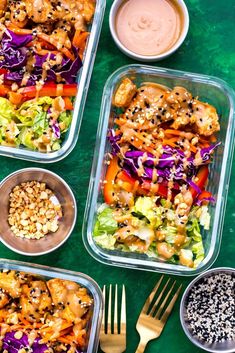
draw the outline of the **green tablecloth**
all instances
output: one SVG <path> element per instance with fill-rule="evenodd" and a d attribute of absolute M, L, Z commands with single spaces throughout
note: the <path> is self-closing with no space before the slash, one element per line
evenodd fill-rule
<path fill-rule="evenodd" d="M 75 230 L 69 240 L 60 249 L 49 255 L 38 257 L 27 257 L 18 255 L 7 249 L 4 245 L 0 245 L 0 257 L 33 262 L 83 272 L 93 277 L 101 287 L 106 283 L 124 283 L 127 288 L 127 314 L 128 320 L 127 334 L 127 353 L 134 353 L 138 342 L 138 335 L 135 329 L 136 320 L 146 297 L 159 277 L 159 274 L 142 271 L 123 269 L 103 265 L 95 261 L 85 250 L 82 240 L 82 223 L 93 153 L 102 92 L 106 80 L 111 73 L 120 66 L 134 62 L 119 51 L 112 40 L 108 26 L 108 15 L 112 0 L 107 0 L 107 7 L 94 69 L 79 138 L 76 148 L 66 159 L 51 165 L 37 165 L 49 169 L 59 174 L 69 183 L 75 194 L 78 205 L 78 218 Z M 186 0 L 190 15 L 190 30 L 182 47 L 172 56 L 154 65 L 217 76 L 227 81 L 231 86 L 235 87 L 235 43 L 234 39 L 235 27 L 235 4 L 234 0 L 223 1 L 219 0 Z M 179 301 L 162 335 L 158 340 L 150 342 L 145 353 L 163 352 L 168 353 L 201 352 L 201 350 L 192 345 L 186 337 L 181 327 L 179 317 Z M 233 164 L 222 242 L 219 257 L 213 266 L 226 266 L 235 267 L 234 253 L 235 245 L 235 211 L 234 207 L 235 191 L 235 164 Z M 0 157 L 1 164 L 0 173 L 0 178 L 3 178 L 15 170 L 25 167 L 36 166 L 36 164 L 8 158 Z M 190 278 L 178 278 L 185 286 L 190 282 Z"/>

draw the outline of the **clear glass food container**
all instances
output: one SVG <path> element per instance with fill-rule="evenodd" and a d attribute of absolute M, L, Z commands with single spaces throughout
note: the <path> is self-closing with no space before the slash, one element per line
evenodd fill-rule
<path fill-rule="evenodd" d="M 92 297 L 94 303 L 92 307 L 92 313 L 90 321 L 88 325 L 88 340 L 86 350 L 85 348 L 84 353 L 96 353 L 98 348 L 100 327 L 102 319 L 103 303 L 103 298 L 102 293 L 99 287 L 95 281 L 87 275 L 77 272 L 70 271 L 46 266 L 39 265 L 4 259 L 0 259 L 0 271 L 5 270 L 12 270 L 19 271 L 32 274 L 37 275 L 47 280 L 54 278 L 58 278 L 72 281 L 76 282 L 86 288 Z"/>
<path fill-rule="evenodd" d="M 96 54 L 100 34 L 106 5 L 106 0 L 96 0 L 96 6 L 93 21 L 89 28 L 90 33 L 88 43 L 86 48 L 82 67 L 79 71 L 77 76 L 78 90 L 74 106 L 74 110 L 71 125 L 64 137 L 63 141 L 59 150 L 47 153 L 43 153 L 38 151 L 34 151 L 22 146 L 18 147 L 14 147 L 0 146 L 0 155 L 42 163 L 51 163 L 56 162 L 66 157 L 72 150 L 75 146 L 78 138 L 84 109 L 88 90 Z"/>
<path fill-rule="evenodd" d="M 95 150 L 83 226 L 83 241 L 89 253 L 97 260 L 106 264 L 118 266 L 187 276 L 192 275 L 196 275 L 209 268 L 216 259 L 219 252 L 223 226 L 225 209 L 230 177 L 233 153 L 235 120 L 234 112 L 235 96 L 233 90 L 223 81 L 214 77 L 155 67 L 138 65 L 129 65 L 120 68 L 110 76 L 105 86 L 103 96 Z M 131 78 L 138 86 L 144 82 L 155 82 L 172 88 L 175 86 L 183 86 L 189 90 L 195 97 L 199 96 L 200 100 L 207 102 L 215 106 L 220 117 L 220 122 L 221 128 L 217 136 L 221 144 L 216 150 L 210 169 L 208 190 L 215 196 L 216 202 L 214 206 L 210 204 L 209 209 L 211 217 L 211 223 L 210 230 L 202 232 L 205 251 L 205 257 L 201 264 L 197 268 L 193 269 L 176 264 L 167 263 L 157 259 L 149 258 L 143 254 L 125 252 L 114 250 L 106 250 L 100 247 L 96 244 L 92 235 L 93 228 L 96 221 L 96 212 L 99 206 L 103 203 L 103 199 L 101 187 L 101 182 L 105 177 L 107 165 L 104 164 L 104 156 L 111 148 L 109 143 L 106 138 L 108 129 L 113 127 L 114 123 L 115 108 L 112 105 L 112 98 L 114 93 L 121 81 L 125 77 Z"/>

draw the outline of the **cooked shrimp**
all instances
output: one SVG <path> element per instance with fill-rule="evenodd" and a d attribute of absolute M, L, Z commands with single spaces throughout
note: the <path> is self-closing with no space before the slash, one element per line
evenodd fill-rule
<path fill-rule="evenodd" d="M 175 209 L 176 215 L 176 224 L 181 227 L 181 226 L 186 224 L 188 220 L 188 216 L 192 206 L 193 202 L 193 200 L 191 192 L 184 187 L 182 187 L 181 192 L 177 195 L 176 195 L 174 200 L 174 204 L 176 207 L 176 211 Z"/>
<path fill-rule="evenodd" d="M 174 255 L 175 251 L 173 247 L 169 244 L 165 242 L 159 242 L 158 244 L 157 242 L 156 248 L 157 246 L 157 251 L 160 257 L 163 257 L 165 259 L 169 259 Z"/>
<path fill-rule="evenodd" d="M 72 45 L 70 40 L 68 36 L 68 32 L 65 30 L 61 28 L 56 28 L 52 33 L 50 36 L 52 39 L 53 42 L 54 40 L 57 44 L 57 49 L 59 49 L 63 47 L 70 49 Z"/>
<path fill-rule="evenodd" d="M 82 15 L 86 22 L 90 22 L 93 16 L 95 9 L 95 2 L 92 0 L 81 0 L 74 2 L 76 1 L 66 0 L 60 0 L 61 8 L 64 8 L 75 16 L 79 13 Z"/>
<path fill-rule="evenodd" d="M 52 4 L 50 0 L 24 0 L 28 17 L 36 23 L 42 23 L 46 22 L 51 19 L 54 12 Z"/>
<path fill-rule="evenodd" d="M 116 107 L 127 107 L 131 102 L 134 96 L 137 91 L 136 85 L 128 78 L 125 78 L 120 85 L 117 90 L 114 96 L 114 102 L 113 102 Z"/>
<path fill-rule="evenodd" d="M 52 302 L 45 282 L 41 281 L 33 281 L 29 284 L 24 284 L 22 287 L 22 294 L 20 298 L 20 304 L 22 308 L 22 313 L 27 320 L 31 322 L 38 321 L 41 317 L 45 310 L 50 310 Z"/>
<path fill-rule="evenodd" d="M 0 288 L 0 309 L 2 309 L 5 305 L 9 303 L 9 298 L 7 294 Z"/>
<path fill-rule="evenodd" d="M 202 135 L 206 136 L 210 136 L 215 132 L 219 131 L 220 130 L 219 119 L 215 108 L 209 104 L 196 101 L 196 103 L 194 106 L 194 110 L 193 114 L 191 118 L 191 124 L 195 123 L 194 128 L 196 132 Z"/>
<path fill-rule="evenodd" d="M 16 298 L 20 297 L 22 289 L 21 290 L 20 282 L 17 275 L 15 271 L 11 271 L 9 272 L 5 272 L 1 273 L 0 280 L 0 288 L 1 288 L 7 292 L 11 297 Z"/>
<path fill-rule="evenodd" d="M 4 15 L 7 5 L 7 0 L 0 0 L 0 18 Z"/>
<path fill-rule="evenodd" d="M 65 319 L 69 321 L 76 321 L 76 319 L 80 318 L 87 312 L 87 308 L 91 305 L 91 300 L 85 288 L 79 286 L 77 283 L 65 280 L 57 279 L 52 279 L 47 282 L 48 287 L 54 303 L 56 305 L 61 305 L 61 308 L 59 308 L 59 313 L 60 317 Z M 62 305 L 66 305 L 65 307 Z"/>
<path fill-rule="evenodd" d="M 10 5 L 11 16 L 10 14 L 11 23 L 16 26 L 22 28 L 26 25 L 28 21 L 26 9 L 25 4 L 24 2 L 19 2 L 15 1 L 17 2 L 11 2 Z"/>

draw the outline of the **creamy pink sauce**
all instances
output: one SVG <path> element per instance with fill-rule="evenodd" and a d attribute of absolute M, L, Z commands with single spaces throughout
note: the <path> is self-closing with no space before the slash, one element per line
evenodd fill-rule
<path fill-rule="evenodd" d="M 180 35 L 182 27 L 182 16 L 179 9 L 172 0 L 128 0 L 122 5 L 118 11 L 116 19 L 116 29 L 118 37 L 122 44 L 129 50 L 138 54 L 147 56 L 160 54 L 170 49 L 177 41 Z"/>

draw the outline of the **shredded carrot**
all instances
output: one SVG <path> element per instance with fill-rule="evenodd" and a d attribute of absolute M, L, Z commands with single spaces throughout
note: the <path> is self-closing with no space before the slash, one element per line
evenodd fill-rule
<path fill-rule="evenodd" d="M 63 99 L 65 103 L 65 109 L 68 110 L 73 110 L 74 108 L 73 107 L 73 103 L 72 103 L 70 98 L 68 97 L 63 97 Z"/>
<path fill-rule="evenodd" d="M 16 26 L 12 24 L 10 24 L 7 26 L 7 30 L 8 29 L 17 34 L 21 34 L 24 35 L 28 34 L 32 34 L 32 30 L 28 29 L 21 28 Z"/>
<path fill-rule="evenodd" d="M 32 324 L 21 315 L 20 317 L 20 321 L 26 326 L 29 326 L 27 325 L 32 326 Z"/>
<path fill-rule="evenodd" d="M 214 143 L 218 140 L 217 139 L 215 135 L 211 135 L 210 138 L 210 142 Z"/>
<path fill-rule="evenodd" d="M 196 136 L 196 135 L 190 132 L 187 132 L 179 130 L 169 129 L 167 129 L 164 131 L 165 135 L 172 135 L 184 137 L 191 140 L 192 138 Z"/>
<path fill-rule="evenodd" d="M 19 105 L 23 100 L 23 95 L 19 93 L 10 91 L 11 92 L 8 92 L 9 101 L 13 104 L 15 105 Z"/>
<path fill-rule="evenodd" d="M 86 41 L 89 34 L 89 32 L 81 32 L 80 30 L 76 30 L 74 37 L 72 42 L 75 47 L 83 50 L 85 49 Z"/>
<path fill-rule="evenodd" d="M 118 126 L 121 126 L 127 123 L 128 122 L 124 119 L 121 118 L 117 119 L 116 117 L 115 122 Z"/>
<path fill-rule="evenodd" d="M 68 48 L 64 47 L 59 47 L 61 46 L 57 44 L 59 44 L 55 39 L 44 33 L 40 33 L 36 35 L 39 36 L 37 37 L 53 45 L 57 48 L 58 51 L 60 51 L 67 57 L 71 60 L 73 61 L 75 60 L 75 56 L 74 55 Z"/>
<path fill-rule="evenodd" d="M 178 138 L 176 137 L 172 137 L 174 138 L 167 139 L 163 139 L 163 145 L 168 145 L 172 147 L 177 147 L 176 143 L 178 140 Z"/>

